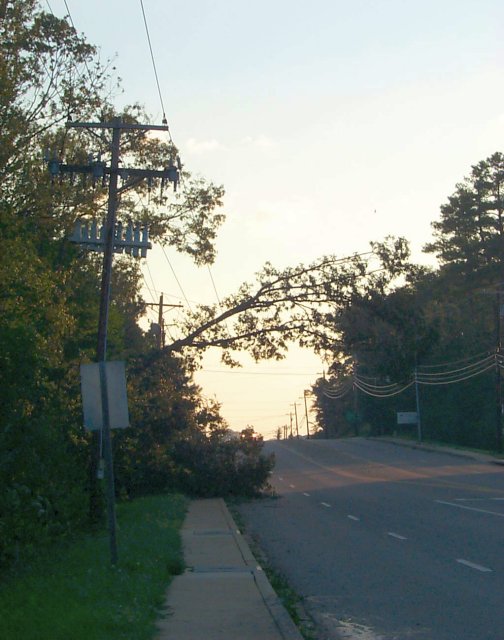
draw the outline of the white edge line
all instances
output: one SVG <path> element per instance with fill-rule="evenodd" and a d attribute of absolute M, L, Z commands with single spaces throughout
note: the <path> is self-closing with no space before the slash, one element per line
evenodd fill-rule
<path fill-rule="evenodd" d="M 399 534 L 392 532 L 387 532 L 387 535 L 394 538 L 401 540 L 407 540 L 407 538 Z"/>
<path fill-rule="evenodd" d="M 446 501 L 439 500 L 435 500 L 436 503 L 450 506 L 472 511 L 489 514 L 494 515 L 500 517 L 504 517 L 504 513 L 495 512 L 488 510 L 471 507 Z"/>
<path fill-rule="evenodd" d="M 474 569 L 483 572 L 493 572 L 493 570 L 487 567 L 462 559 L 456 559 L 456 562 Z"/>

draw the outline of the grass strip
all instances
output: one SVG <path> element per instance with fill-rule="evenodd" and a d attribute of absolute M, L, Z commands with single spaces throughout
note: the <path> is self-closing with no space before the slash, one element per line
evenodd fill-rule
<path fill-rule="evenodd" d="M 31 565 L 0 580 L 0 639 L 7 640 L 109 640 L 114 639 L 149 640 L 155 635 L 155 624 L 166 589 L 173 576 L 183 571 L 183 560 L 179 530 L 186 512 L 187 500 L 181 495 L 155 495 L 141 498 L 119 505 L 117 510 L 119 563 L 114 567 L 110 564 L 107 532 L 83 536 L 79 539 L 44 550 Z"/>

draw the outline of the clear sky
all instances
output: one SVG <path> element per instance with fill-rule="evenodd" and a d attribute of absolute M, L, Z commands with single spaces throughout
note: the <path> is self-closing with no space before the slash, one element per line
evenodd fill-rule
<path fill-rule="evenodd" d="M 502 148 L 504 117 L 504 3 L 496 0 L 311 0 L 185 0 L 177 3 L 167 0 L 143 0 L 168 121 L 186 168 L 225 186 L 227 220 L 218 237 L 218 256 L 211 273 L 221 298 L 235 290 L 268 260 L 280 267 L 311 261 L 324 254 L 346 255 L 368 249 L 368 243 L 390 234 L 407 236 L 419 261 L 423 244 L 431 238 L 430 223 L 438 217 L 439 207 L 475 163 Z M 222 412 L 234 430 L 251 424 L 268 436 L 287 421 L 296 401 L 300 415 L 305 413 L 300 398 L 324 367 L 315 355 L 293 350 L 284 362 L 252 364 L 246 356 L 242 370 L 222 369 L 217 354 L 211 354 L 197 378 L 206 394 L 223 402 Z M 145 31 L 140 0 L 66 0 L 76 28 L 101 50 L 102 60 L 116 55 L 114 64 L 123 81 L 124 94 L 117 98 L 118 106 L 140 101 L 159 123 L 162 114 Z M 198 269 L 172 251 L 168 255 L 190 304 L 217 301 L 208 269 Z M 161 291 L 173 302 L 186 302 L 163 254 L 155 248 L 148 256 L 146 300 Z M 66 15 L 64 0 L 49 0 L 55 15 Z M 166 313 L 166 322 L 176 322 L 178 310 Z"/>

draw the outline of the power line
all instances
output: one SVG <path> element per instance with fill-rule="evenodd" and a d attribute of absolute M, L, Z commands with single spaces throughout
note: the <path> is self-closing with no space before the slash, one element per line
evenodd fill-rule
<path fill-rule="evenodd" d="M 145 11 L 144 7 L 143 0 L 140 0 L 140 3 L 147 37 L 155 78 L 160 101 L 163 115 L 162 123 L 168 126 L 162 94 L 154 55 Z M 171 144 L 173 144 L 173 140 L 169 129 L 168 127 L 168 132 Z"/>
<path fill-rule="evenodd" d="M 358 382 L 355 382 L 355 387 L 362 391 L 364 393 L 373 397 L 383 398 L 387 398 L 392 397 L 401 393 L 413 385 L 416 382 L 413 380 L 407 384 L 400 389 L 394 392 L 390 392 L 386 394 L 380 394 L 372 392 L 360 386 Z"/>
<path fill-rule="evenodd" d="M 72 27 L 77 34 L 77 31 L 68 5 L 67 0 L 64 0 L 64 4 L 67 12 L 69 21 Z M 84 58 L 83 61 L 88 74 L 89 79 L 93 85 L 94 82 L 93 77 L 89 68 L 86 58 Z M 51 7 L 50 6 L 47 0 L 46 1 L 47 3 L 49 7 Z M 80 72 L 79 71 L 76 65 L 75 65 L 78 72 Z M 52 9 L 51 12 L 52 14 Z"/>
<path fill-rule="evenodd" d="M 161 245 L 162 250 L 174 277 L 185 300 L 191 312 L 192 311 L 193 311 L 192 307 L 179 280 L 171 263 L 165 250 L 164 246 Z"/>
<path fill-rule="evenodd" d="M 429 379 L 434 380 L 439 379 L 444 377 L 446 378 L 456 376 L 459 374 L 468 373 L 472 370 L 487 364 L 490 362 L 494 362 L 496 358 L 496 354 L 492 354 L 483 359 L 479 361 L 463 367 L 449 371 L 432 373 L 427 373 L 423 372 L 419 373 L 417 377 L 429 380 Z"/>
<path fill-rule="evenodd" d="M 452 384 L 464 381 L 486 372 L 494 368 L 495 366 L 495 362 L 492 362 L 491 364 L 477 371 L 467 375 L 466 376 L 451 380 L 445 380 L 429 381 L 417 379 L 418 384 L 431 386 Z"/>
<path fill-rule="evenodd" d="M 154 291 L 156 291 L 156 287 L 154 282 L 153 277 L 151 272 L 147 261 L 145 261 L 145 264 L 151 281 L 153 288 Z"/>
<path fill-rule="evenodd" d="M 146 286 L 151 297 L 153 302 L 155 301 L 155 297 L 152 292 L 146 279 L 144 274 L 142 272 L 142 277 L 144 281 L 145 286 Z"/>
<path fill-rule="evenodd" d="M 279 376 L 283 377 L 288 376 L 301 376 L 305 377 L 313 375 L 312 373 L 301 373 L 287 372 L 283 373 L 279 372 L 262 372 L 252 371 L 230 370 L 226 370 L 200 369 L 199 371 L 210 373 L 226 374 L 237 375 L 249 375 L 272 376 Z"/>
<path fill-rule="evenodd" d="M 442 368 L 442 367 L 460 364 L 485 356 L 489 356 L 494 354 L 495 350 L 490 349 L 479 353 L 472 356 L 444 363 L 428 365 L 419 365 L 418 368 L 421 369 Z"/>
<path fill-rule="evenodd" d="M 213 289 L 215 293 L 219 306 L 220 307 L 222 308 L 221 300 L 220 299 L 216 286 L 211 270 L 209 265 L 207 265 L 208 272 L 212 283 Z"/>

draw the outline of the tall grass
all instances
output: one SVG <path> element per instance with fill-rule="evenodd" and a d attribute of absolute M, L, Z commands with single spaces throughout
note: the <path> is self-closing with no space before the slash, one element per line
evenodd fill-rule
<path fill-rule="evenodd" d="M 119 639 L 148 640 L 152 638 L 164 593 L 172 577 L 182 571 L 183 563 L 179 532 L 187 504 L 186 499 L 179 495 L 160 495 L 141 498 L 118 507 L 118 537 L 119 563 L 114 568 L 110 565 L 107 533 L 84 536 L 78 540 L 45 550 L 31 564 L 0 579 L 0 639 L 7 640 L 111 640 Z"/>

